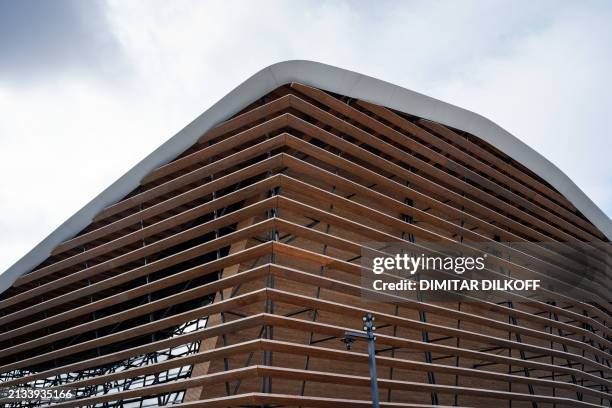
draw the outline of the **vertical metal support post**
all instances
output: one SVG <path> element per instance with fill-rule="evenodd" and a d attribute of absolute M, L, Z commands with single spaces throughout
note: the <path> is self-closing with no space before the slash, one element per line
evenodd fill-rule
<path fill-rule="evenodd" d="M 374 323 L 375 317 L 369 313 L 362 318 L 364 323 L 363 329 L 366 333 L 362 332 L 349 331 L 345 332 L 345 337 L 341 339 L 345 344 L 348 351 L 352 348 L 352 343 L 359 339 L 368 341 L 368 358 L 371 383 L 371 390 L 372 408 L 380 408 L 379 396 L 377 379 L 375 342 L 376 338 L 374 334 L 375 328 Z"/>
<path fill-rule="evenodd" d="M 372 316 L 369 314 L 365 317 L 368 318 L 368 316 L 370 320 L 366 320 L 366 324 L 368 337 L 368 346 L 369 364 L 369 368 L 371 380 L 371 386 L 372 408 L 378 408 L 380 407 L 378 386 L 377 381 L 376 359 L 375 352 L 375 338 L 374 334 L 372 330 Z"/>

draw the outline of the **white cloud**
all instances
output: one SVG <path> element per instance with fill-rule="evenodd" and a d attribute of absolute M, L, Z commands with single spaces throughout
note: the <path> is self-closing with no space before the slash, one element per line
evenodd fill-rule
<path fill-rule="evenodd" d="M 71 76 L 50 72 L 29 83 L 0 77 L 0 191 L 0 270 L 4 270 L 99 192 L 235 86 L 260 69 L 275 62 L 290 59 L 311 59 L 369 74 L 473 110 L 491 118 L 549 158 L 576 181 L 608 214 L 612 214 L 612 170 L 607 158 L 612 150 L 605 120 L 612 107 L 611 87 L 612 57 L 610 48 L 612 15 L 610 3 L 530 2 L 395 2 L 381 3 L 333 2 L 278 2 L 126 1 L 111 0 L 104 10 L 106 27 L 118 43 L 118 52 L 104 55 L 111 69 L 98 76 L 69 71 Z"/>
<path fill-rule="evenodd" d="M 612 70 L 612 48 L 608 46 L 612 37 L 611 13 L 600 15 L 579 10 L 567 10 L 559 13 L 549 26 L 527 36 L 508 55 L 484 57 L 473 69 L 452 80 L 438 84 L 431 92 L 441 98 L 475 111 L 493 120 L 535 149 L 559 167 L 605 211 L 612 215 L 612 167 L 609 162 L 612 142 L 606 120 L 612 109 L 612 81 L 608 75 Z"/>

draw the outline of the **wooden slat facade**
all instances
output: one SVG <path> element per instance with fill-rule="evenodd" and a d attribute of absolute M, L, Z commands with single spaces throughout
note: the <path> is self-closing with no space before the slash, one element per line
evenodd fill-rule
<path fill-rule="evenodd" d="M 79 398 L 51 404 L 60 407 L 114 407 L 172 405 L 190 407 L 363 407 L 371 406 L 366 347 L 358 342 L 348 352 L 341 341 L 345 330 L 360 330 L 364 313 L 376 315 L 378 380 L 382 407 L 464 406 L 469 407 L 579 407 L 610 406 L 612 381 L 610 310 L 610 252 L 607 238 L 552 186 L 512 158 L 475 136 L 428 120 L 296 83 L 283 85 L 208 132 L 179 157 L 149 173 L 132 193 L 101 211 L 84 231 L 57 246 L 41 265 L 19 278 L 0 297 L 0 388 L 31 386 L 76 391 Z M 463 245 L 494 243 L 503 247 L 509 257 L 490 255 L 487 273 L 496 278 L 502 269 L 511 275 L 536 279 L 547 273 L 560 277 L 554 289 L 543 289 L 541 299 L 508 292 L 487 300 L 425 302 L 418 296 L 407 298 L 387 294 L 374 301 L 364 296 L 361 259 L 364 249 L 384 253 L 371 242 L 394 242 L 416 247 L 421 243 Z M 590 276 L 577 289 L 566 283 L 582 275 L 581 251 L 588 246 L 593 254 Z M 46 405 L 1 399 L 9 407 Z"/>

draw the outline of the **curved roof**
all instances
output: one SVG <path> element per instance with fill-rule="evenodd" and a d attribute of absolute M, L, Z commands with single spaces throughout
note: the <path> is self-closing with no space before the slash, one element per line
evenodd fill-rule
<path fill-rule="evenodd" d="M 552 163 L 508 132 L 493 122 L 475 113 L 378 79 L 347 70 L 311 61 L 296 60 L 277 63 L 261 70 L 237 87 L 131 169 L 61 225 L 12 266 L 0 275 L 0 293 L 7 289 L 20 276 L 30 271 L 47 258 L 58 244 L 73 237 L 89 224 L 98 212 L 121 199 L 139 185 L 142 178 L 156 168 L 172 160 L 195 143 L 200 136 L 216 125 L 232 116 L 262 96 L 282 85 L 293 82 L 297 82 L 346 96 L 367 101 L 462 130 L 477 136 L 517 160 L 550 184 L 564 196 L 593 224 L 608 238 L 612 241 L 612 221 L 562 172 Z"/>

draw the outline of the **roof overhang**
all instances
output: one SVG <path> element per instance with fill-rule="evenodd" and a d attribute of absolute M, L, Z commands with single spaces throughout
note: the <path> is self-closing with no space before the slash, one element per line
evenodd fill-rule
<path fill-rule="evenodd" d="M 498 125 L 478 114 L 381 80 L 351 71 L 312 61 L 295 60 L 277 63 L 261 70 L 237 87 L 131 169 L 61 225 L 12 266 L 0 275 L 0 293 L 9 288 L 17 278 L 33 269 L 48 257 L 57 245 L 73 237 L 89 224 L 98 212 L 121 199 L 139 185 L 142 178 L 156 168 L 172 160 L 195 143 L 200 136 L 216 125 L 232 116 L 259 98 L 282 85 L 297 82 L 335 93 L 367 101 L 449 126 L 475 135 L 518 161 L 550 184 L 564 196 L 592 223 L 612 241 L 612 221 L 560 170 L 545 158 Z"/>

